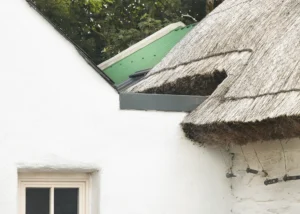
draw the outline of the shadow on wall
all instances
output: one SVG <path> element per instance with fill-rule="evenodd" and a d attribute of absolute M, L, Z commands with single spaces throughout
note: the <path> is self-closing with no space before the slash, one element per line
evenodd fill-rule
<path fill-rule="evenodd" d="M 277 141 L 261 142 L 254 144 L 249 144 L 245 146 L 234 146 L 229 149 L 234 155 L 233 161 L 228 164 L 229 170 L 232 166 L 232 173 L 236 176 L 231 178 L 232 188 L 232 192 L 235 199 L 233 211 L 236 213 L 250 214 L 251 213 L 269 213 L 270 210 L 274 210 L 274 213 L 285 213 L 281 210 L 286 210 L 286 213 L 298 213 L 299 209 L 298 201 L 299 199 L 299 190 L 298 188 L 300 180 L 300 138 L 293 138 L 295 139 Z M 247 172 L 246 168 L 250 168 L 260 172 L 264 171 L 268 174 L 260 173 Z"/>
<path fill-rule="evenodd" d="M 300 200 L 298 185 L 299 187 L 300 163 L 300 138 L 294 138 L 294 139 L 278 141 L 262 142 L 254 144 L 249 144 L 245 146 L 234 146 L 230 148 L 230 152 L 234 153 L 234 157 L 233 162 L 229 164 L 236 177 L 230 178 L 232 185 L 232 193 L 235 199 L 233 209 L 233 213 L 251 214 L 256 213 L 263 214 L 272 212 L 273 213 L 285 213 L 294 214 L 299 213 L 299 198 Z M 246 170 L 248 167 L 256 170 L 260 172 L 264 169 L 269 175 L 248 173 Z M 264 185 L 269 181 L 268 185 Z"/>

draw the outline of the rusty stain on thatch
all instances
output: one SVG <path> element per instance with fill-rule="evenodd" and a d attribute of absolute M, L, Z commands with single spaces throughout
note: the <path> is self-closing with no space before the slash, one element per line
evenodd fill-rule
<path fill-rule="evenodd" d="M 200 23 L 179 43 L 173 49 L 160 63 L 149 72 L 145 79 L 128 90 L 132 92 L 162 93 L 204 95 L 211 94 L 209 98 L 194 111 L 187 116 L 182 123 L 182 127 L 188 138 L 203 144 L 228 144 L 232 143 L 243 144 L 260 140 L 269 140 L 300 137 L 300 14 L 300 0 L 247 0 L 226 0 Z"/>

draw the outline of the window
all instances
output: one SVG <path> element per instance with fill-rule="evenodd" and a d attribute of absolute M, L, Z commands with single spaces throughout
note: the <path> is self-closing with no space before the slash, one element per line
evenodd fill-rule
<path fill-rule="evenodd" d="M 19 194 L 20 200 L 19 214 L 88 214 L 88 192 L 89 176 L 86 174 L 70 174 L 36 173 L 32 174 L 22 173 L 19 176 Z"/>

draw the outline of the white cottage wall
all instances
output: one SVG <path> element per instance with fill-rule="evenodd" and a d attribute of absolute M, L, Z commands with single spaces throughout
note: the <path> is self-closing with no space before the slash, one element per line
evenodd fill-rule
<path fill-rule="evenodd" d="M 238 177 L 231 179 L 232 183 L 232 192 L 234 197 L 233 212 L 235 214 L 272 214 L 276 213 L 285 214 L 298 214 L 300 210 L 300 206 L 299 202 L 300 198 L 300 189 L 299 191 L 300 180 L 283 182 L 266 186 L 263 182 L 267 179 L 280 178 L 281 180 L 286 173 L 290 176 L 300 175 L 300 141 L 297 137 L 297 139 L 284 140 L 280 141 L 260 142 L 255 144 L 251 144 L 242 147 L 238 146 L 234 146 L 231 151 L 235 154 L 233 162 L 233 171 Z M 245 171 L 248 166 L 253 169 L 263 170 L 262 168 L 269 173 L 267 177 L 251 174 L 247 174 Z"/>
<path fill-rule="evenodd" d="M 0 10 L 0 19 L 1 29 L 0 44 L 1 50 L 0 93 L 0 207 L 3 214 L 17 214 L 18 189 L 17 184 L 18 170 L 37 171 L 49 170 L 56 171 L 91 171 L 99 169 L 99 176 L 93 180 L 100 189 L 100 194 L 93 192 L 94 213 L 100 203 L 100 214 L 226 214 L 231 212 L 231 194 L 228 181 L 225 177 L 225 168 L 218 150 L 200 148 L 184 138 L 179 125 L 184 117 L 183 113 L 124 111 L 118 110 L 118 94 L 77 54 L 76 50 L 45 21 L 39 14 L 29 7 L 25 0 L 3 1 Z"/>

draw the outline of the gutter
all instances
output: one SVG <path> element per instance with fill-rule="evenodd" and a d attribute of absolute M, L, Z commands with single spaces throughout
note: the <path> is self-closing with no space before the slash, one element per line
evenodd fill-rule
<path fill-rule="evenodd" d="M 134 93 L 130 93 L 122 92 L 119 94 L 120 108 L 122 110 L 151 110 L 158 111 L 181 112 L 190 112 L 197 108 L 201 104 L 209 97 L 203 96 L 180 95 L 166 94 L 156 94 Z"/>
<path fill-rule="evenodd" d="M 156 111 L 179 112 L 190 112 L 197 108 L 201 104 L 209 97 L 207 96 L 185 95 L 163 94 L 156 94 L 136 93 L 126 92 L 126 89 L 136 84 L 143 79 L 146 75 L 151 69 L 146 69 L 148 70 L 139 71 L 134 74 L 130 76 L 129 80 L 117 86 L 119 94 L 119 104 L 120 110 L 149 110 Z"/>

